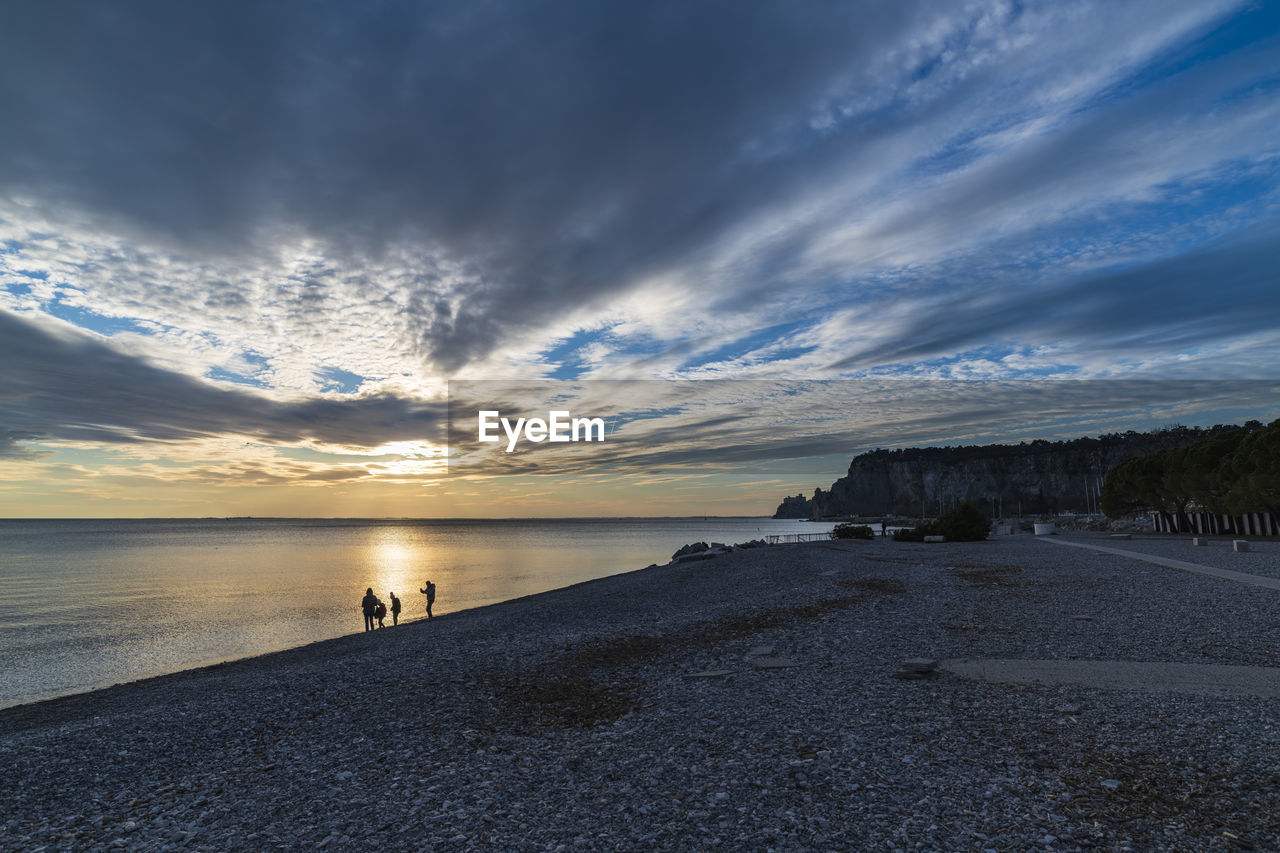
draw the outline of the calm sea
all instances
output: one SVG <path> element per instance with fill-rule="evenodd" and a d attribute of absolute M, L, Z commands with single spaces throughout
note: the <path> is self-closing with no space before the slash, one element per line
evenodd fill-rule
<path fill-rule="evenodd" d="M 758 518 L 689 519 L 487 520 L 311 520 L 283 519 L 121 520 L 0 520 L 0 707 L 286 648 L 362 630 L 359 600 L 368 586 L 386 602 L 392 590 L 403 600 L 405 620 L 425 617 L 425 597 L 418 592 L 428 577 L 438 585 L 435 615 L 534 593 L 667 561 L 678 546 L 695 541 L 741 542 L 773 533 L 818 532 L 832 525 Z"/>

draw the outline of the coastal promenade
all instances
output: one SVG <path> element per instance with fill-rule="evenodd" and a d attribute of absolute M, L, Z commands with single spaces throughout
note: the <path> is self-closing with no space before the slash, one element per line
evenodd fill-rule
<path fill-rule="evenodd" d="M 1280 668 L 1280 591 L 1168 568 L 1128 556 L 1014 536 L 963 545 L 836 541 L 760 547 L 623 574 L 509 602 L 255 658 L 0 712 L 0 850 L 710 850 L 1201 850 L 1280 849 L 1280 705 L 1263 692 L 1162 689 L 1160 672 L 1260 673 Z M 1063 672 L 1111 662 L 1132 675 L 1101 686 L 1068 677 L 1037 684 L 992 677 L 996 661 L 1047 662 Z M 1225 567 L 1234 556 L 1175 540 L 1132 540 L 1124 548 Z M 1263 542 L 1230 570 L 1265 576 L 1280 569 L 1280 543 Z M 932 677 L 897 678 L 910 657 L 943 661 Z M 1110 539 L 1080 534 L 1055 539 L 1109 547 Z M 979 662 L 987 671 L 962 672 L 959 661 Z"/>
<path fill-rule="evenodd" d="M 1268 589 L 1280 591 L 1280 552 L 1273 547 L 1263 551 L 1256 563 L 1276 576 L 1265 576 L 1218 566 L 1209 566 L 1202 563 L 1141 551 L 1111 547 L 1093 542 L 1076 542 L 1059 538 L 1041 540 L 1076 547 L 1087 548 L 1098 552 L 1117 555 L 1173 569 Z M 1229 549 L 1230 542 L 1219 540 L 1218 548 L 1212 551 L 1197 549 L 1194 553 L 1197 558 L 1203 555 L 1220 563 L 1250 566 L 1251 562 L 1248 558 Z M 1166 545 L 1171 540 L 1161 539 L 1156 541 Z M 1227 553 L 1227 561 L 1220 559 L 1223 553 Z M 1175 540 L 1185 542 L 1185 536 Z"/>

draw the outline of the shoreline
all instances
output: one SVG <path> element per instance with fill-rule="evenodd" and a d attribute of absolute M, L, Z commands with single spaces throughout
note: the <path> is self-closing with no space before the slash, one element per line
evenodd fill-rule
<path fill-rule="evenodd" d="M 1272 737 L 1280 712 L 1256 698 L 1028 684 L 991 684 L 947 672 L 915 681 L 893 677 L 906 658 L 1156 661 L 1254 667 L 1280 666 L 1275 592 L 1017 536 L 976 543 L 821 542 L 741 550 L 715 558 L 633 570 L 365 635 L 358 633 L 273 653 L 0 710 L 0 748 L 15 783 L 0 805 L 0 849 L 312 849 L 375 842 L 386 848 L 555 850 L 559 845 L 662 850 L 901 846 L 934 849 L 1108 849 L 1122 845 L 1235 849 L 1227 831 L 1263 849 L 1280 846 L 1280 794 L 1267 780 L 1280 752 Z M 1160 804 L 1198 789 L 1176 814 Z M 1274 561 L 1280 550 L 1270 543 L 1258 556 Z"/>
<path fill-rule="evenodd" d="M 793 529 L 798 525 L 758 520 L 698 521 L 482 522 L 358 525 L 328 521 L 210 522 L 55 522 L 9 525 L 0 543 L 5 585 L 13 597 L 3 610 L 4 672 L 0 676 L 0 705 L 17 706 L 286 649 L 362 631 L 361 617 L 351 601 L 372 584 L 385 600 L 388 588 L 406 596 L 404 618 L 423 616 L 420 572 L 443 586 L 440 612 L 484 605 L 666 560 L 678 546 L 697 539 L 734 542 L 758 536 L 757 527 Z"/>
<path fill-rule="evenodd" d="M 359 630 L 333 637 L 322 638 L 298 645 L 193 666 L 170 672 L 166 672 L 92 688 L 0 707 L 0 730 L 4 729 L 4 716 L 12 711 L 27 710 L 38 710 L 37 706 L 74 700 L 90 700 L 95 696 L 134 687 L 139 687 L 168 679 L 174 679 L 261 661 L 264 666 L 271 666 L 271 659 L 296 653 L 324 651 L 316 647 L 346 642 L 385 630 L 394 632 L 403 627 L 458 617 L 487 609 L 574 589 L 585 585 L 607 581 L 612 578 L 653 568 L 656 564 L 642 568 L 625 570 L 615 574 L 580 581 L 560 587 L 440 614 L 429 620 L 424 616 L 401 620 L 399 627 L 388 624 L 383 628 L 370 632 Z"/>

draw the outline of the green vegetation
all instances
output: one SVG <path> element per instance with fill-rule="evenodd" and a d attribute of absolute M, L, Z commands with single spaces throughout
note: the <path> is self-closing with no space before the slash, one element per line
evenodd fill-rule
<path fill-rule="evenodd" d="M 1232 424 L 1197 428 L 1176 425 L 1144 433 L 1131 431 L 1063 441 L 1038 440 L 1024 443 L 973 446 L 878 449 L 854 456 L 846 475 L 835 481 L 829 490 L 816 489 L 810 499 L 800 495 L 783 499 L 774 516 L 780 518 L 840 519 L 891 514 L 919 517 L 941 501 L 950 506 L 956 500 L 972 500 L 981 509 L 994 500 L 1002 501 L 1004 509 L 1023 515 L 1055 514 L 1067 511 L 1083 512 L 1093 510 L 1092 486 L 1112 467 L 1128 459 L 1188 445 L 1241 427 Z"/>
<path fill-rule="evenodd" d="M 966 501 L 959 504 L 933 521 L 930 525 L 933 535 L 942 535 L 949 541 L 979 541 L 985 539 L 991 527 L 991 521 L 971 503 Z"/>
<path fill-rule="evenodd" d="M 912 530 L 902 529 L 895 531 L 894 540 L 919 542 L 929 535 L 943 536 L 947 541 L 979 541 L 985 539 L 991 527 L 991 521 L 971 503 L 966 501 L 959 504 L 936 519 L 926 524 L 919 525 Z"/>
<path fill-rule="evenodd" d="M 1108 472 L 1100 497 L 1101 508 L 1111 519 L 1142 510 L 1153 510 L 1177 521 L 1179 529 L 1188 529 L 1188 510 L 1193 506 L 1215 514 L 1235 516 L 1264 510 L 1280 520 L 1280 419 L 1264 427 L 1255 421 L 1183 447 L 1168 449 L 1122 462 Z"/>
<path fill-rule="evenodd" d="M 837 539 L 860 539 L 871 540 L 875 538 L 875 534 L 872 528 L 866 525 L 856 525 L 849 523 L 842 523 L 833 528 L 832 533 L 832 538 Z"/>

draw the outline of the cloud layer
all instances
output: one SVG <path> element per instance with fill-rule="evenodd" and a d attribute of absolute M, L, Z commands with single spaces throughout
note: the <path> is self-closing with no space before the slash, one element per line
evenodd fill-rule
<path fill-rule="evenodd" d="M 5 341 L 7 360 L 0 381 L 0 456 L 20 453 L 20 442 L 59 441 L 125 444 L 144 442 L 180 442 L 220 436 L 237 436 L 275 444 L 322 445 L 360 451 L 395 442 L 441 442 L 445 406 L 383 395 L 349 399 L 306 399 L 289 402 L 243 391 L 216 387 L 123 354 L 88 335 L 56 327 L 43 328 L 0 309 L 0 339 Z"/>
<path fill-rule="evenodd" d="M 54 0 L 9 9 L 0 36 L 0 387 L 0 453 L 52 442 L 173 443 L 222 436 L 365 453 L 390 443 L 434 441 L 447 378 L 1271 377 L 1280 354 L 1280 305 L 1274 280 L 1280 236 L 1280 14 L 1265 4 L 1215 0 L 924 3 L 597 3 L 439 2 L 101 3 Z"/>
<path fill-rule="evenodd" d="M 1181 421 L 1205 425 L 1246 420 L 1245 412 L 1267 420 L 1280 416 L 1280 381 L 1151 380 L 979 381 L 881 379 L 807 382 L 767 380 L 679 381 L 642 380 L 555 382 L 460 381 L 450 383 L 449 431 L 451 471 L 457 474 L 512 475 L 530 474 L 624 476 L 640 473 L 742 471 L 763 463 L 828 456 L 839 458 L 877 448 L 1018 442 L 1154 428 Z M 515 426 L 517 417 L 549 420 L 551 410 L 569 413 L 558 419 L 600 417 L 605 423 L 605 437 L 562 442 L 532 441 Z M 488 417 L 498 442 L 480 442 L 478 435 L 480 410 L 499 412 Z M 497 417 L 508 417 L 507 427 L 496 427 Z M 519 436 L 509 442 L 508 428 Z"/>

